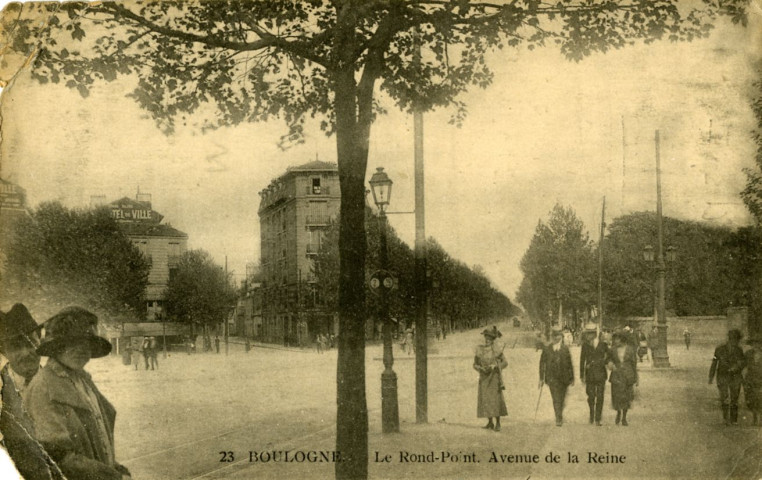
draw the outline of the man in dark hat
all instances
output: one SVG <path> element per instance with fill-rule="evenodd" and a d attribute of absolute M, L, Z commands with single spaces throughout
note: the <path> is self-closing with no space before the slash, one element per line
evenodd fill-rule
<path fill-rule="evenodd" d="M 605 387 L 608 375 L 606 368 L 606 360 L 608 353 L 608 345 L 598 337 L 596 324 L 590 323 L 585 325 L 584 336 L 580 357 L 580 381 L 585 384 L 589 408 L 589 423 L 601 426 L 602 410 L 605 394 Z"/>
<path fill-rule="evenodd" d="M 37 350 L 38 354 L 49 357 L 45 366 L 35 377 L 28 388 L 24 403 L 35 424 L 38 439 L 56 462 L 69 480 L 83 479 L 122 480 L 129 478 L 129 471 L 115 461 L 114 446 L 114 426 L 116 410 L 97 389 L 90 376 L 83 368 L 93 358 L 104 357 L 110 353 L 111 345 L 107 340 L 97 335 L 97 316 L 80 307 L 67 307 L 46 322 L 46 334 Z"/>
<path fill-rule="evenodd" d="M 737 425 L 738 407 L 738 401 L 742 380 L 742 372 L 746 365 L 746 359 L 743 351 L 739 345 L 742 335 L 738 329 L 731 329 L 728 333 L 728 342 L 716 348 L 709 374 L 709 384 L 711 384 L 716 374 L 717 386 L 719 391 L 723 418 L 726 425 Z"/>
<path fill-rule="evenodd" d="M 561 426 L 563 421 L 563 411 L 566 394 L 568 387 L 574 384 L 574 375 L 570 352 L 567 346 L 563 344 L 563 333 L 560 327 L 553 327 L 551 334 L 551 344 L 545 347 L 541 355 L 539 366 L 540 383 L 538 388 L 542 388 L 542 384 L 547 384 L 550 390 L 555 413 L 556 426 Z"/>
<path fill-rule="evenodd" d="M 42 448 L 34 437 L 34 428 L 31 419 L 22 406 L 22 396 L 29 382 L 39 370 L 40 357 L 35 350 L 39 342 L 38 326 L 24 305 L 16 303 L 7 314 L 0 313 L 0 353 L 2 353 L 2 366 L 0 370 L 0 379 L 2 386 L 0 408 L 0 435 L 2 445 L 6 448 L 19 473 L 27 480 L 64 478 L 62 474 L 50 457 Z"/>

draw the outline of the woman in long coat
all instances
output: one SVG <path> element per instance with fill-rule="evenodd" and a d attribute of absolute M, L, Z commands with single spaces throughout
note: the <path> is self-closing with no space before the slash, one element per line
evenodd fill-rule
<path fill-rule="evenodd" d="M 619 332 L 614 334 L 613 339 L 614 345 L 610 350 L 607 364 L 611 374 L 609 380 L 611 384 L 611 405 L 617 412 L 615 423 L 618 425 L 627 426 L 627 413 L 630 408 L 634 395 L 634 385 L 637 385 L 638 381 L 636 353 L 633 347 L 627 343 L 626 335 Z"/>
<path fill-rule="evenodd" d="M 762 338 L 756 337 L 748 340 L 751 347 L 746 353 L 746 369 L 744 377 L 744 393 L 748 408 L 752 411 L 753 417 L 753 426 L 762 425 L 760 422 L 760 416 L 762 413 Z"/>
<path fill-rule="evenodd" d="M 503 394 L 504 386 L 502 379 L 502 369 L 508 365 L 501 349 L 495 344 L 496 332 L 488 329 L 483 332 L 485 343 L 476 347 L 473 368 L 479 372 L 477 418 L 488 418 L 488 423 L 484 428 L 501 431 L 500 417 L 508 414 Z"/>

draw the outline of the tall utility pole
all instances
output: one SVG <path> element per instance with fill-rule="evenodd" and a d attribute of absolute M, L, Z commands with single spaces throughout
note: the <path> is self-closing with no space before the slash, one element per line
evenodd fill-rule
<path fill-rule="evenodd" d="M 602 214 L 600 228 L 600 232 L 598 250 L 598 316 L 598 320 L 597 330 L 599 334 L 602 329 L 603 315 L 602 277 L 603 275 L 603 243 L 605 231 L 605 215 L 606 199 L 604 195 L 602 205 Z"/>
<path fill-rule="evenodd" d="M 653 354 L 653 366 L 663 368 L 670 367 L 669 358 L 667 348 L 667 324 L 665 306 L 665 274 L 666 270 L 663 243 L 662 199 L 661 184 L 660 153 L 660 137 L 659 130 L 655 130 L 655 139 L 656 174 L 657 186 L 657 238 L 658 248 L 656 261 L 658 302 L 657 303 L 657 322 L 658 342 L 656 350 Z"/>
<path fill-rule="evenodd" d="M 223 327 L 225 347 L 225 354 L 227 357 L 229 350 L 229 322 L 227 316 L 224 319 L 224 325 Z M 226 288 L 228 285 L 228 260 L 226 254 L 225 259 L 225 278 Z"/>
<path fill-rule="evenodd" d="M 417 105 L 414 112 L 414 173 L 415 195 L 415 223 L 414 276 L 416 307 L 416 331 L 415 335 L 416 353 L 415 377 L 416 381 L 416 423 L 427 423 L 427 320 L 427 274 L 425 223 L 424 178 L 423 131 L 423 115 Z M 420 46 L 416 31 L 415 63 L 420 64 Z"/>

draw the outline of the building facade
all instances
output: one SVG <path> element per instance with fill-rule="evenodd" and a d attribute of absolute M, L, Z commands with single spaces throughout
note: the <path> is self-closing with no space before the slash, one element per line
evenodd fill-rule
<path fill-rule="evenodd" d="M 112 217 L 116 219 L 121 229 L 138 248 L 148 261 L 151 267 L 148 278 L 148 283 L 145 294 L 146 308 L 146 320 L 150 322 L 166 320 L 164 306 L 165 291 L 176 270 L 181 255 L 187 251 L 188 235 L 163 222 L 163 216 L 152 209 L 150 194 L 138 194 L 134 200 L 127 197 L 111 202 L 108 206 L 111 210 Z"/>
<path fill-rule="evenodd" d="M 24 189 L 17 185 L 0 178 L 0 268 L 3 268 L 6 253 L 14 234 L 15 226 L 16 222 L 21 218 L 28 215 L 26 203 L 26 193 Z"/>
<path fill-rule="evenodd" d="M 334 333 L 334 315 L 323 308 L 319 299 L 319 290 L 313 270 L 313 258 L 319 251 L 323 241 L 325 231 L 340 210 L 340 190 L 337 164 L 317 160 L 295 167 L 291 167 L 259 193 L 261 199 L 258 212 L 260 225 L 262 294 L 262 324 L 260 336 L 263 341 L 298 346 L 307 346 L 318 333 Z"/>

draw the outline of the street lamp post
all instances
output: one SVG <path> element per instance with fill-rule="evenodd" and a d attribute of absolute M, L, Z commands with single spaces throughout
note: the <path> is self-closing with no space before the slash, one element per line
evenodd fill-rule
<path fill-rule="evenodd" d="M 657 305 L 656 309 L 657 319 L 657 335 L 658 340 L 655 351 L 653 353 L 653 366 L 657 368 L 666 368 L 670 367 L 667 345 L 667 324 L 665 306 L 665 274 L 666 270 L 664 249 L 663 248 L 663 232 L 662 209 L 660 154 L 660 138 L 659 131 L 655 130 L 655 147 L 657 191 L 657 244 L 656 261 L 657 283 Z M 647 260 L 653 261 L 654 252 L 652 247 L 648 246 L 644 251 L 644 255 Z M 674 250 L 669 250 L 671 256 L 674 256 Z"/>
<path fill-rule="evenodd" d="M 378 167 L 369 182 L 371 186 L 375 204 L 379 210 L 381 272 L 373 275 L 371 279 L 371 287 L 375 290 L 380 291 L 381 299 L 381 318 L 383 322 L 383 356 L 384 370 L 381 375 L 382 395 L 382 433 L 399 432 L 399 419 L 397 385 L 397 377 L 393 369 L 392 330 L 388 304 L 388 294 L 395 283 L 388 271 L 389 263 L 387 245 L 387 222 L 385 210 L 389 203 L 391 192 L 392 182 L 384 171 L 382 167 Z"/>

